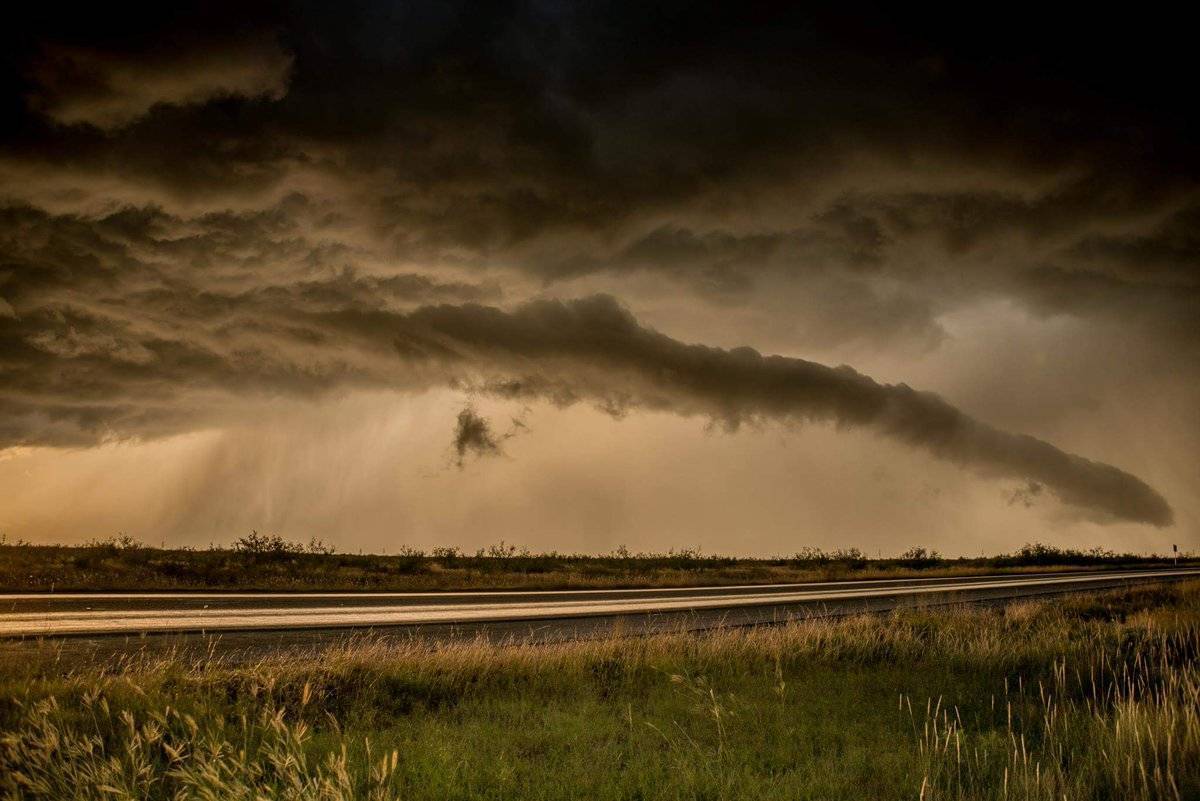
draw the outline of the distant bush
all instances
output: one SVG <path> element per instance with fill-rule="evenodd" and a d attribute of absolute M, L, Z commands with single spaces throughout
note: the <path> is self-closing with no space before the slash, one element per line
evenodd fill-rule
<path fill-rule="evenodd" d="M 104 539 L 96 539 L 86 542 L 83 546 L 84 548 L 114 551 L 143 549 L 148 547 L 146 544 L 138 540 L 123 532 L 118 534 Z"/>
<path fill-rule="evenodd" d="M 910 548 L 901 554 L 897 561 L 901 564 L 907 567 L 917 568 L 930 567 L 943 561 L 941 555 L 935 550 L 931 550 L 919 546 L 915 546 Z"/>
<path fill-rule="evenodd" d="M 435 546 L 431 553 L 432 557 L 442 563 L 449 564 L 456 562 L 462 556 L 460 549 L 456 546 Z"/>
<path fill-rule="evenodd" d="M 337 552 L 334 546 L 325 544 L 323 541 L 313 536 L 310 540 L 306 550 L 308 554 L 327 555 L 333 555 Z"/>
<path fill-rule="evenodd" d="M 300 544 L 289 541 L 278 535 L 262 535 L 253 529 L 249 535 L 238 538 L 233 544 L 233 548 L 236 552 L 254 555 L 287 555 L 304 553 L 304 548 Z"/>
<path fill-rule="evenodd" d="M 503 559 L 510 559 L 518 557 L 527 558 L 532 554 L 528 548 L 519 548 L 515 545 L 507 543 L 502 540 L 499 542 L 479 549 L 476 554 L 476 558 Z"/>
<path fill-rule="evenodd" d="M 839 566 L 854 569 L 860 569 L 867 564 L 869 558 L 859 549 L 854 547 L 829 551 L 824 551 L 819 548 L 805 546 L 793 556 L 792 561 L 802 566 Z"/>
<path fill-rule="evenodd" d="M 1037 566 L 1060 565 L 1092 565 L 1135 560 L 1141 558 L 1133 554 L 1119 554 L 1113 551 L 1097 547 L 1088 550 L 1066 549 L 1039 543 L 1027 543 L 1013 553 L 993 558 L 991 562 L 998 566 Z"/>

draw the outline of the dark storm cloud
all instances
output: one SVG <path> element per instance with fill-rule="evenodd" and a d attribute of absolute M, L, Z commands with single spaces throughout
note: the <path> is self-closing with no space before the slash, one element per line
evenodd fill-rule
<path fill-rule="evenodd" d="M 124 210 L 96 218 L 70 214 L 56 215 L 25 205 L 0 206 L 0 295 L 17 309 L 28 303 L 31 309 L 62 292 L 79 299 L 103 297 L 107 303 L 133 306 L 164 304 L 177 313 L 211 314 L 218 310 L 205 307 L 205 293 L 214 291 L 253 295 L 276 307 L 305 309 L 380 306 L 388 303 L 496 300 L 502 292 L 494 282 L 476 283 L 440 279 L 423 273 L 392 271 L 383 275 L 367 275 L 352 266 L 364 256 L 352 246 L 328 240 L 317 212 L 312 214 L 304 197 L 293 195 L 271 209 L 244 213 L 214 213 L 185 219 L 152 207 Z"/>
<path fill-rule="evenodd" d="M 456 419 L 453 446 L 456 456 L 456 464 L 459 468 L 463 467 L 468 454 L 473 454 L 478 457 L 492 456 L 501 454 L 500 441 L 493 433 L 489 422 L 469 406 L 460 411 Z"/>
<path fill-rule="evenodd" d="M 176 4 L 125 16 L 104 5 L 68 14 L 44 4 L 14 10 L 0 43 L 0 443 L 73 445 L 215 425 L 257 399 L 366 386 L 415 387 L 463 379 L 567 403 L 582 398 L 613 412 L 638 407 L 709 416 L 733 426 L 748 418 L 864 425 L 946 459 L 1046 486 L 1070 503 L 1123 519 L 1169 523 L 1167 503 L 1136 478 L 1039 441 L 990 429 L 930 395 L 806 361 L 684 344 L 643 327 L 612 300 L 524 305 L 512 312 L 465 304 L 607 289 L 623 295 L 630 278 L 648 276 L 697 295 L 706 315 L 752 307 L 793 333 L 788 352 L 858 342 L 932 352 L 946 339 L 942 315 L 1000 298 L 1032 311 L 1148 331 L 1162 350 L 1193 364 L 1199 346 L 1196 117 L 1172 80 L 1191 74 L 1189 30 L 1144 17 L 1008 12 L 981 25 L 961 12 L 806 6 L 516 2 L 411 4 Z M 1152 38 L 1157 46 L 1125 59 L 1118 44 Z"/>
<path fill-rule="evenodd" d="M 183 219 L 155 209 L 127 210 L 97 218 L 52 214 L 25 206 L 0 207 L 0 358 L 0 396 L 6 421 L 0 432 L 0 447 L 25 444 L 90 445 L 110 439 L 160 436 L 229 420 L 229 407 L 278 394 L 307 396 L 339 388 L 404 384 L 358 341 L 350 344 L 330 321 L 349 310 L 357 318 L 432 302 L 497 299 L 501 291 L 493 284 L 476 284 L 413 272 L 368 273 L 353 266 L 353 249 L 322 247 L 319 229 L 302 231 L 294 219 L 301 201 L 292 197 L 281 208 L 246 214 L 223 213 Z M 393 359 L 386 343 L 377 350 Z"/>
<path fill-rule="evenodd" d="M 762 355 L 749 347 L 730 350 L 685 344 L 642 326 L 610 296 L 597 296 L 569 303 L 546 301 L 528 303 L 511 312 L 476 304 L 425 306 L 408 313 L 349 307 L 337 311 L 299 312 L 290 304 L 275 312 L 247 298 L 224 298 L 234 309 L 226 326 L 206 336 L 183 327 L 172 339 L 146 335 L 113 321 L 55 310 L 32 321 L 4 320 L 6 402 L 12 413 L 8 444 L 77 444 L 122 435 L 153 436 L 173 421 L 185 430 L 216 414 L 215 396 L 309 394 L 350 386 L 422 387 L 437 383 L 463 384 L 508 396 L 536 396 L 564 404 L 586 399 L 617 415 L 635 407 L 706 416 L 733 430 L 746 421 L 818 422 L 868 427 L 937 456 L 992 474 L 1045 484 L 1065 502 L 1117 519 L 1168 525 L 1173 515 L 1165 500 L 1142 481 L 1114 467 L 1069 454 L 1035 438 L 1000 431 L 970 418 L 937 396 L 900 385 L 880 384 L 847 367 L 832 368 L 804 360 Z M 490 451 L 497 441 L 472 413 L 461 418 L 455 446 L 460 455 Z M 51 424 L 44 424 L 37 409 L 45 406 Z"/>
<path fill-rule="evenodd" d="M 712 417 L 732 429 L 749 420 L 770 419 L 796 423 L 830 422 L 840 426 L 866 426 L 937 456 L 996 475 L 1045 484 L 1065 502 L 1121 519 L 1167 525 L 1173 520 L 1166 500 L 1141 480 L 1114 467 L 1073 455 L 1032 437 L 1000 431 L 967 416 L 936 395 L 900 385 L 880 384 L 846 366 L 832 368 L 804 360 L 761 354 L 750 348 L 724 349 L 685 344 L 644 327 L 610 297 L 598 296 L 569 303 L 545 301 L 528 304 L 511 313 L 476 305 L 425 307 L 404 318 L 399 341 L 434 342 L 473 372 L 496 372 L 481 384 L 500 394 L 540 396 L 563 402 L 587 398 L 608 409 L 647 408 Z"/>
<path fill-rule="evenodd" d="M 292 59 L 272 41 L 233 41 L 207 43 L 202 49 L 180 49 L 165 42 L 150 52 L 133 54 L 83 48 L 46 45 L 39 59 L 31 67 L 31 77 L 38 87 L 29 99 L 33 107 L 63 125 L 86 124 L 109 130 L 130 124 L 158 105 L 186 105 L 204 103 L 221 98 L 243 97 L 277 100 L 284 96 Z"/>
<path fill-rule="evenodd" d="M 301 3 L 230 10 L 182 7 L 177 17 L 136 20 L 34 18 L 10 37 L 15 121 L 5 149 L 32 170 L 111 174 L 177 198 L 245 196 L 286 181 L 300 169 L 337 177 L 360 213 L 397 252 L 512 264 L 552 279 L 584 270 L 666 269 L 713 295 L 742 292 L 756 269 L 776 255 L 769 242 L 806 226 L 849 268 L 884 262 L 888 234 L 879 219 L 854 208 L 854 198 L 879 191 L 875 170 L 856 172 L 863 161 L 908 172 L 887 213 L 899 229 L 940 233 L 951 256 L 1006 228 L 1010 204 L 985 185 L 972 195 L 954 187 L 982 169 L 1015 180 L 1027 221 L 1043 227 L 1159 206 L 1190 188 L 1194 156 L 1174 98 L 1156 80 L 1147 88 L 1130 76 L 1159 75 L 1175 63 L 1167 46 L 1114 73 L 1108 53 L 1080 35 L 1078 19 L 1039 13 L 1037 31 L 954 26 L 954 17 L 896 16 L 868 8 L 851 16 L 826 9 L 708 8 L 665 3 L 650 11 L 632 4 L 375 4 L 346 8 Z M 145 95 L 130 101 L 146 118 L 102 137 L 81 126 L 54 126 L 45 84 L 53 82 L 56 96 L 87 96 L 118 67 L 137 74 Z M 45 52 L 102 53 L 101 68 L 45 77 Z M 689 231 L 706 253 L 687 266 L 673 260 L 694 244 L 660 240 Z M 246 77 L 244 87 L 223 87 L 209 65 Z M 171 96 L 154 88 L 187 81 L 208 89 Z M 802 268 L 815 254 L 798 248 L 788 262 Z M 544 238 L 555 259 L 530 254 Z M 237 37 L 220 20 L 241 19 Z"/>

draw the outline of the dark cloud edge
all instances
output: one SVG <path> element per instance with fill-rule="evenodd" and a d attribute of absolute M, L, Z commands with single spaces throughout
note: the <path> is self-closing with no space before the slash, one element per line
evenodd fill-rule
<path fill-rule="evenodd" d="M 17 382 L 0 395 L 0 442 L 12 445 L 87 445 L 121 438 L 158 437 L 221 421 L 214 396 L 237 396 L 253 407 L 274 395 L 309 396 L 357 386 L 409 389 L 441 385 L 470 387 L 505 397 L 543 399 L 562 405 L 586 401 L 617 417 L 633 409 L 660 410 L 686 416 L 704 416 L 732 430 L 747 422 L 774 420 L 787 424 L 814 422 L 868 428 L 917 449 L 985 475 L 1040 483 L 1069 505 L 1090 511 L 1097 520 L 1171 525 L 1174 513 L 1165 498 L 1143 481 L 1119 468 L 1072 454 L 1034 437 L 999 430 L 967 415 L 936 394 L 877 382 L 847 366 L 833 367 L 791 357 L 766 356 L 749 347 L 727 349 L 684 343 L 643 325 L 611 295 L 594 295 L 572 300 L 535 300 L 507 310 L 475 303 L 424 305 L 408 313 L 354 305 L 334 310 L 289 310 L 265 329 L 285 344 L 275 355 L 242 349 L 221 355 L 195 343 L 151 340 L 93 346 L 81 352 L 21 341 L 19 321 L 1 321 L 18 336 L 9 356 L 49 380 Z M 253 315 L 229 331 L 263 336 L 263 320 Z M 95 337 L 103 333 L 79 329 L 75 335 Z"/>
<path fill-rule="evenodd" d="M 684 343 L 641 325 L 613 296 L 596 295 L 572 301 L 543 300 L 526 303 L 511 311 L 476 304 L 428 306 L 397 318 L 394 346 L 404 362 L 441 364 L 455 380 L 500 396 L 542 398 L 563 405 L 587 400 L 616 416 L 636 407 L 707 416 L 733 431 L 749 420 L 832 423 L 840 427 L 866 427 L 939 458 L 968 467 L 986 475 L 1036 482 L 1050 489 L 1065 503 L 1095 512 L 1100 518 L 1169 526 L 1175 517 L 1167 500 L 1141 479 L 1119 468 L 1072 454 L 1031 436 L 1003 431 L 972 418 L 934 393 L 917 391 L 904 384 L 881 384 L 847 366 L 832 367 L 796 358 L 763 355 L 751 348 L 725 349 Z"/>

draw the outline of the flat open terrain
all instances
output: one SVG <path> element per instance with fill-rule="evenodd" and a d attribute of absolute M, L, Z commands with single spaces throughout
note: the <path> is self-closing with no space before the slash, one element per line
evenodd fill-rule
<path fill-rule="evenodd" d="M 481 640 L 429 643 L 349 637 L 333 647 L 243 661 L 139 653 L 71 669 L 9 655 L 0 660 L 0 798 L 511 799 L 919 799 L 1184 799 L 1200 797 L 1200 582 L 1191 581 L 985 606 L 902 610 L 887 614 L 814 620 L 771 627 L 497 647 Z"/>
<path fill-rule="evenodd" d="M 0 535 L 0 592 L 385 592 L 606 589 L 780 584 L 822 581 L 976 576 L 1000 573 L 1167 567 L 1175 562 L 1159 557 L 1094 550 L 1080 551 L 1030 543 L 1011 553 L 991 556 L 948 558 L 915 546 L 898 557 L 872 558 L 855 549 L 826 552 L 808 547 L 786 558 L 744 558 L 702 554 L 696 550 L 635 554 L 622 549 L 608 555 L 535 553 L 501 542 L 468 555 L 450 546 L 426 552 L 400 545 L 392 554 L 338 553 L 316 541 L 303 545 L 276 536 L 252 535 L 238 539 L 232 546 L 202 549 L 154 548 L 125 537 L 71 546 L 7 543 Z M 1186 554 L 1177 566 L 1200 563 Z"/>

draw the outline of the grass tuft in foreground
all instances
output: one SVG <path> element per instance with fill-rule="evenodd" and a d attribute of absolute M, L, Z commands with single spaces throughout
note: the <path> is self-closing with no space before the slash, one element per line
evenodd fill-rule
<path fill-rule="evenodd" d="M 0 797 L 32 799 L 377 799 L 760 798 L 1185 799 L 1200 798 L 1200 582 L 985 608 L 920 611 L 812 622 L 775 628 L 499 648 L 472 641 L 435 647 L 353 639 L 315 655 L 270 658 L 253 664 L 132 656 L 119 665 L 78 668 L 66 673 L 14 657 L 0 671 L 0 776 Z"/>

